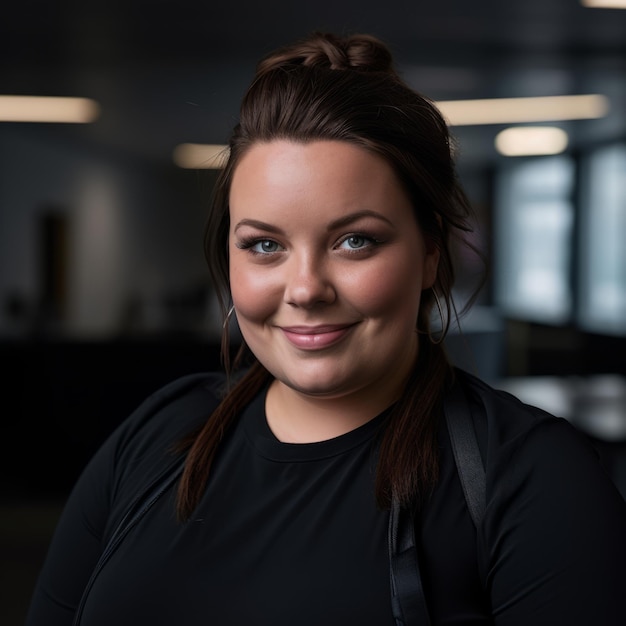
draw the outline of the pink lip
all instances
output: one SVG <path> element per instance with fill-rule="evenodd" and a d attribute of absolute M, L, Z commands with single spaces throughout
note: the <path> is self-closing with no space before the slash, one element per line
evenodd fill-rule
<path fill-rule="evenodd" d="M 300 326 L 280 327 L 288 341 L 298 348 L 306 350 L 314 350 L 326 348 L 337 343 L 347 335 L 355 325 L 353 324 L 344 324 L 340 325 Z"/>

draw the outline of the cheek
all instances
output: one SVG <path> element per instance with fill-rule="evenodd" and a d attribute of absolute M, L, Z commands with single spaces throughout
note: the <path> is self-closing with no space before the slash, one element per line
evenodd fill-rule
<path fill-rule="evenodd" d="M 230 267 L 230 280 L 232 297 L 240 322 L 262 320 L 269 316 L 276 309 L 277 303 L 276 287 L 268 272 L 259 272 L 241 268 L 237 263 L 233 262 Z"/>
<path fill-rule="evenodd" d="M 391 314 L 400 316 L 404 313 L 409 317 L 416 320 L 422 288 L 422 271 L 420 262 L 416 258 L 413 262 L 409 261 L 404 257 L 400 257 L 385 264 L 373 267 L 369 271 L 350 276 L 349 282 L 346 287 L 352 295 L 354 304 L 364 312 L 374 317 L 381 315 L 387 315 Z"/>

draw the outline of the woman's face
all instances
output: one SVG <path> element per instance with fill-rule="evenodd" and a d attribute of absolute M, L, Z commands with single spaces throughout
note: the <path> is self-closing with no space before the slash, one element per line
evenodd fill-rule
<path fill-rule="evenodd" d="M 242 335 L 255 356 L 280 383 L 307 395 L 335 397 L 367 392 L 397 397 L 414 362 L 418 346 L 416 327 L 421 292 L 434 284 L 439 254 L 421 235 L 409 198 L 389 165 L 380 157 L 352 144 L 338 141 L 317 141 L 306 143 L 276 140 L 255 145 L 246 153 L 234 171 L 230 195 L 229 269 L 233 302 Z"/>

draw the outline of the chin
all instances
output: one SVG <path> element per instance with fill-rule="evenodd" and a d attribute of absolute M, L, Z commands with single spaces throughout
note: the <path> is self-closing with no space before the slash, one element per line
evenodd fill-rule
<path fill-rule="evenodd" d="M 330 398 L 340 396 L 350 392 L 355 386 L 354 381 L 349 381 L 343 378 L 336 376 L 330 376 L 326 370 L 322 376 L 316 375 L 292 377 L 280 374 L 275 377 L 278 381 L 290 388 L 302 394 L 318 397 L 326 397 Z"/>

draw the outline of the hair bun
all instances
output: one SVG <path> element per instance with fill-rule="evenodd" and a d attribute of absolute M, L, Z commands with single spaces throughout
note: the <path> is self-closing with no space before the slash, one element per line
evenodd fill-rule
<path fill-rule="evenodd" d="M 395 74 L 392 56 L 386 45 L 376 37 L 366 34 L 355 34 L 343 37 L 328 33 L 314 32 L 312 35 L 291 45 L 283 47 L 271 53 L 260 62 L 257 68 L 257 76 L 275 69 L 298 65 L 336 70 L 351 70 L 384 72 Z"/>

